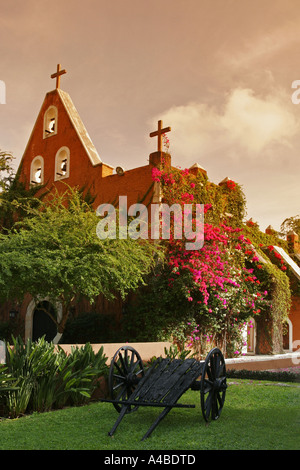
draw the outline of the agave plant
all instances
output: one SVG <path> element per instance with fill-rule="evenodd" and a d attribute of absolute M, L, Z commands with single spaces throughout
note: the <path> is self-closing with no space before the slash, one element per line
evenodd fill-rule
<path fill-rule="evenodd" d="M 96 385 L 96 378 L 102 375 L 107 367 L 106 362 L 107 358 L 103 353 L 103 347 L 96 355 L 89 343 L 80 348 L 73 348 L 68 356 L 61 347 L 56 348 L 53 343 L 49 343 L 42 337 L 36 342 L 32 342 L 29 338 L 25 344 L 20 337 L 12 339 L 12 347 L 8 346 L 6 372 L 12 379 L 12 383 L 15 388 L 7 393 L 6 404 L 10 417 L 19 416 L 29 411 L 47 411 L 53 408 L 59 408 L 67 404 L 74 405 L 83 403 L 89 399 Z"/>
<path fill-rule="evenodd" d="M 103 347 L 96 353 L 94 352 L 90 343 L 88 343 L 80 348 L 71 347 L 71 353 L 69 357 L 70 361 L 70 367 L 72 371 L 72 381 L 73 379 L 72 389 L 70 395 L 71 404 L 77 405 L 86 402 L 91 396 L 97 385 L 97 378 L 104 374 L 107 368 L 106 364 L 107 358 L 103 352 Z M 76 389 L 73 388 L 76 383 Z"/>

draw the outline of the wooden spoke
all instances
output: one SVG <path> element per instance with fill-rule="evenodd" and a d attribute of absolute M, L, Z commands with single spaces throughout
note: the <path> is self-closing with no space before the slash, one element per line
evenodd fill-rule
<path fill-rule="evenodd" d="M 135 389 L 138 382 L 144 375 L 144 368 L 141 358 L 135 349 L 129 346 L 124 346 L 115 353 L 110 366 L 108 385 L 109 385 L 110 398 L 113 400 L 127 400 Z M 123 405 L 117 403 L 113 403 L 116 410 L 120 412 L 123 406 Z M 130 405 L 127 410 L 127 412 L 135 411 L 137 408 Z"/>

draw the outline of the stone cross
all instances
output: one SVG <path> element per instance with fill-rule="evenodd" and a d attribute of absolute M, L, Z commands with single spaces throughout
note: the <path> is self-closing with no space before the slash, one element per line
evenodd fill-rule
<path fill-rule="evenodd" d="M 56 78 L 56 89 L 60 88 L 60 76 L 68 72 L 65 69 L 61 70 L 61 64 L 57 64 L 57 72 L 51 75 L 51 79 Z"/>
<path fill-rule="evenodd" d="M 158 152 L 161 152 L 162 150 L 162 135 L 166 133 L 167 132 L 171 131 L 171 127 L 162 128 L 162 120 L 159 120 L 158 123 L 158 130 L 156 131 L 151 132 L 148 136 L 153 137 L 157 136 L 158 138 Z"/>

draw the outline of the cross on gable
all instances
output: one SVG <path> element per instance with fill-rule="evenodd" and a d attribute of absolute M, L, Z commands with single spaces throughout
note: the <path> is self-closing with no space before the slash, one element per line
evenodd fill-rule
<path fill-rule="evenodd" d="M 162 135 L 166 133 L 167 132 L 171 131 L 171 127 L 162 128 L 162 120 L 159 120 L 158 123 L 158 130 L 156 131 L 151 132 L 148 136 L 153 137 L 157 136 L 158 138 L 158 152 L 161 152 L 162 150 Z"/>
<path fill-rule="evenodd" d="M 51 75 L 51 79 L 56 78 L 56 89 L 60 88 L 60 76 L 64 74 L 68 72 L 65 69 L 61 70 L 61 64 L 57 64 L 57 72 Z"/>

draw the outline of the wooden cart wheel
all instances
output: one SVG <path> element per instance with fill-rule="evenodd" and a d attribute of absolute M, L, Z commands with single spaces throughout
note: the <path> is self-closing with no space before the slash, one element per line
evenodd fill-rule
<path fill-rule="evenodd" d="M 117 350 L 111 362 L 109 373 L 108 387 L 111 399 L 116 400 L 127 400 L 136 387 L 139 381 L 144 375 L 144 366 L 141 357 L 135 349 L 129 346 L 123 346 Z M 122 404 L 113 403 L 116 410 L 120 412 L 122 408 Z M 127 412 L 128 413 L 135 411 L 138 407 L 129 406 Z"/>
<path fill-rule="evenodd" d="M 214 420 L 219 418 L 224 404 L 227 385 L 226 382 L 226 372 L 225 361 L 222 352 L 217 348 L 213 348 L 208 354 L 204 363 L 200 386 L 201 403 L 202 413 L 205 421 Z"/>

